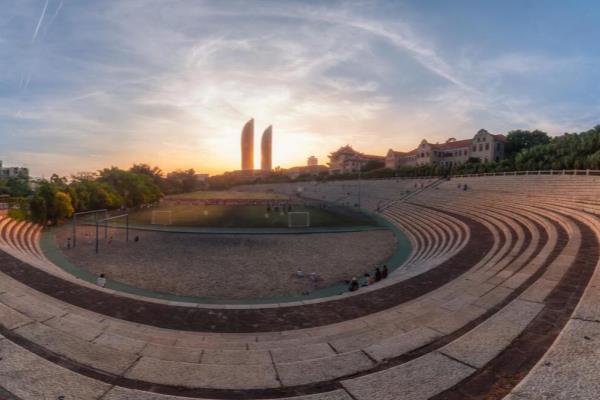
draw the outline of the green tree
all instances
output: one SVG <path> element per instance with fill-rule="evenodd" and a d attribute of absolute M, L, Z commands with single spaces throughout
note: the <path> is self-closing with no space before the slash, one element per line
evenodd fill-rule
<path fill-rule="evenodd" d="M 49 223 L 53 225 L 57 224 L 60 220 L 71 217 L 74 211 L 71 197 L 68 192 L 68 188 L 64 186 L 63 180 L 56 180 L 48 181 L 44 180 L 39 182 L 36 190 L 29 203 L 29 210 L 31 219 L 35 222 L 46 225 Z"/>
<path fill-rule="evenodd" d="M 384 168 L 385 166 L 385 162 L 383 161 L 374 160 L 370 160 L 361 168 L 361 172 L 367 172 L 375 170 Z"/>
<path fill-rule="evenodd" d="M 32 197 L 29 206 L 30 214 L 32 221 L 41 224 L 46 225 L 48 221 L 46 201 L 41 195 L 37 194 Z"/>
<path fill-rule="evenodd" d="M 194 169 L 190 169 L 186 170 L 177 170 L 168 174 L 166 178 L 165 187 L 165 192 L 170 194 L 191 192 L 198 189 L 202 187 L 199 183 Z"/>
<path fill-rule="evenodd" d="M 72 204 L 71 198 L 69 194 L 58 190 L 55 194 L 54 203 L 55 206 L 54 213 L 52 216 L 55 223 L 59 221 L 64 219 L 69 218 L 73 215 L 74 211 Z"/>
<path fill-rule="evenodd" d="M 526 130 L 514 130 L 507 133 L 506 156 L 511 158 L 522 150 L 549 143 L 550 139 L 547 133 L 539 130 L 530 131 Z"/>
<path fill-rule="evenodd" d="M 111 167 L 99 171 L 99 175 L 98 182 L 112 186 L 123 200 L 124 204 L 128 207 L 134 207 L 155 202 L 161 198 L 162 194 L 159 187 L 153 182 L 151 177 L 145 175 L 122 170 L 116 167 Z"/>
<path fill-rule="evenodd" d="M 147 164 L 134 164 L 129 170 L 129 172 L 149 176 L 156 185 L 164 191 L 165 180 L 163 176 L 163 172 L 158 166 L 152 167 Z"/>
<path fill-rule="evenodd" d="M 11 177 L 7 178 L 0 178 L 0 195 L 7 195 L 11 197 L 28 197 L 31 193 L 31 189 L 28 180 L 20 177 Z"/>

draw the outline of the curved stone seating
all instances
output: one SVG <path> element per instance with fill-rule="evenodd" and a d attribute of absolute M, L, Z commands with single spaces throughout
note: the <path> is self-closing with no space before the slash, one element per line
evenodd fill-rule
<path fill-rule="evenodd" d="M 477 221 L 491 231 L 495 242 L 486 253 L 450 281 L 414 299 L 373 314 L 330 325 L 288 331 L 244 333 L 181 332 L 119 320 L 55 300 L 0 274 L 0 319 L 6 339 L 0 340 L 0 351 L 10 368 L 12 380 L 0 376 L 0 385 L 24 399 L 36 398 L 37 382 L 28 389 L 24 382 L 15 382 L 18 360 L 35 360 L 27 364 L 41 381 L 52 373 L 68 384 L 60 390 L 90 389 L 89 394 L 70 394 L 76 398 L 177 399 L 176 394 L 209 399 L 213 389 L 219 398 L 227 398 L 227 390 L 253 390 L 252 399 L 268 398 L 341 399 L 459 398 L 483 380 L 491 367 L 503 377 L 506 354 L 533 350 L 528 360 L 540 356 L 526 339 L 534 333 L 551 342 L 564 325 L 565 330 L 547 356 L 558 372 L 568 377 L 569 366 L 586 372 L 585 366 L 565 352 L 573 346 L 594 353 L 595 326 L 578 323 L 595 324 L 596 288 L 600 279 L 593 278 L 573 319 L 546 334 L 540 327 L 558 309 L 560 296 L 574 291 L 568 307 L 574 307 L 597 263 L 597 217 L 591 214 L 595 205 L 562 199 L 557 202 L 552 194 L 537 196 L 533 203 L 529 194 L 488 190 L 459 191 L 455 188 L 448 203 L 448 189 L 426 191 L 391 206 L 384 214 L 420 238 L 412 260 L 424 263 L 445 257 L 463 245 L 468 232 L 455 222 L 458 215 Z M 514 398 L 539 398 L 540 382 L 555 388 L 544 371 L 549 368 L 541 360 L 514 392 Z M 363 289 L 367 295 L 401 280 L 410 268 L 399 270 L 381 285 Z M 45 350 L 66 360 L 59 366 L 38 355 Z M 594 379 L 581 379 L 583 390 L 574 393 L 593 393 Z M 91 369 L 118 377 L 92 376 Z M 586 247 L 591 241 L 596 245 L 596 253 Z M 590 338 L 581 340 L 579 332 L 586 332 Z M 577 276 L 577 287 L 569 284 Z M 423 211 L 418 217 L 408 214 Z M 163 391 L 163 395 L 148 392 Z"/>
<path fill-rule="evenodd" d="M 439 261 L 444 258 L 450 257 L 463 247 L 468 239 L 468 229 L 457 220 L 443 217 L 441 213 L 423 208 L 417 209 L 406 203 L 402 203 L 392 207 L 385 211 L 384 215 L 389 219 L 400 226 L 409 237 L 413 246 L 413 252 L 405 264 L 415 266 L 415 264 L 426 262 L 429 260 Z M 421 218 L 413 218 L 407 217 L 407 213 L 414 213 L 418 211 L 421 215 Z M 436 240 L 430 240 L 433 234 L 431 230 L 435 230 Z M 443 229 L 440 229 L 437 225 L 442 222 Z"/>
<path fill-rule="evenodd" d="M 53 332 L 52 335 L 55 336 L 56 332 Z"/>

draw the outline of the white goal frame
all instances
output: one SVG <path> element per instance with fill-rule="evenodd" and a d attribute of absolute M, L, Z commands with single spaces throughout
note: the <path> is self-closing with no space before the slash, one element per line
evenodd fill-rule
<path fill-rule="evenodd" d="M 289 228 L 302 227 L 310 227 L 310 212 L 288 212 L 288 226 Z M 294 224 L 292 221 L 292 216 L 295 215 L 305 215 L 306 217 L 306 224 Z"/>
<path fill-rule="evenodd" d="M 172 211 L 169 210 L 167 211 L 152 210 L 151 226 L 152 225 L 172 225 Z M 167 224 L 161 223 L 156 222 L 156 215 L 158 214 L 167 214 L 168 216 L 168 222 Z"/>

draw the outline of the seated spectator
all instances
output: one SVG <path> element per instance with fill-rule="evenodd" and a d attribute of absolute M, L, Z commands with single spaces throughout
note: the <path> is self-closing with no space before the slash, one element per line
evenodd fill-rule
<path fill-rule="evenodd" d="M 355 291 L 359 289 L 359 285 L 358 281 L 356 277 L 353 277 L 350 284 L 349 291 Z"/>
<path fill-rule="evenodd" d="M 383 265 L 382 274 L 382 279 L 384 279 L 388 277 L 388 269 L 387 265 Z"/>
<path fill-rule="evenodd" d="M 309 276 L 309 279 L 313 282 L 317 282 L 319 279 L 319 277 L 317 273 L 315 272 L 311 272 Z"/>
<path fill-rule="evenodd" d="M 299 269 L 296 272 L 295 276 L 299 278 L 304 278 L 305 275 L 303 270 Z"/>
<path fill-rule="evenodd" d="M 371 277 L 369 273 L 366 273 L 362 276 L 365 278 L 363 283 L 362 286 L 367 286 L 371 284 Z"/>
<path fill-rule="evenodd" d="M 376 267 L 375 274 L 375 281 L 378 282 L 382 279 L 382 275 L 381 271 L 379 267 Z"/>
<path fill-rule="evenodd" d="M 106 283 L 107 282 L 104 274 L 102 272 L 97 279 L 97 282 L 96 282 L 98 286 L 105 287 Z"/>

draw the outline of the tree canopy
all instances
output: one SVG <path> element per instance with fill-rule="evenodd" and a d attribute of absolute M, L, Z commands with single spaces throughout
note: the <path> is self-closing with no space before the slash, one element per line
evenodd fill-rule
<path fill-rule="evenodd" d="M 539 130 L 530 131 L 526 130 L 513 130 L 508 133 L 506 139 L 507 139 L 506 156 L 510 158 L 513 157 L 521 151 L 536 146 L 547 144 L 550 142 L 550 138 L 547 133 Z"/>

